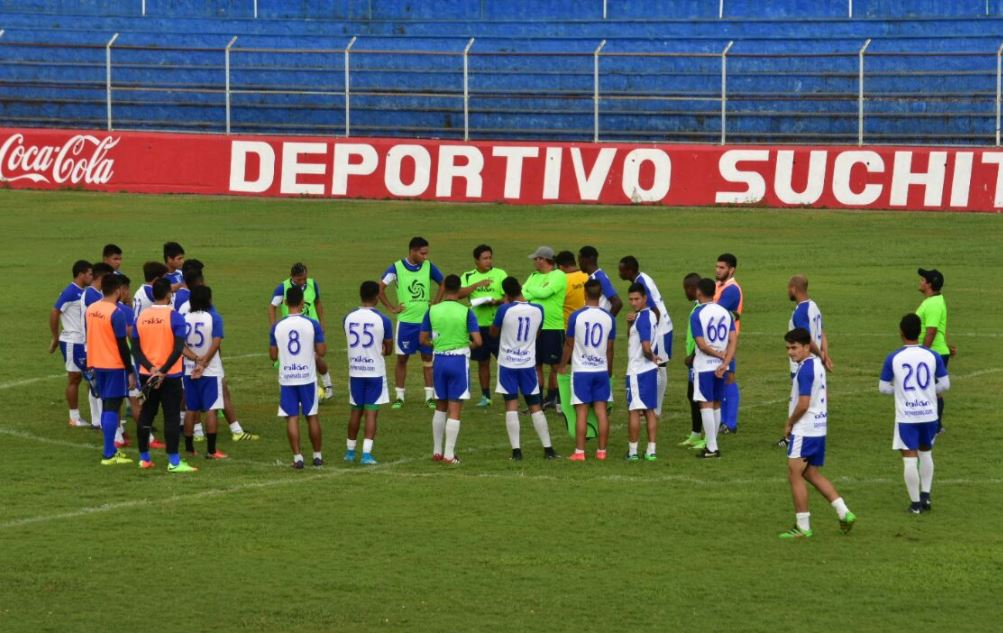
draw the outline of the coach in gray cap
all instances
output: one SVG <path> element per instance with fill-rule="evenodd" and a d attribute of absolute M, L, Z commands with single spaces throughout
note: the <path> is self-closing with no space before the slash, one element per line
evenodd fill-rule
<path fill-rule="evenodd" d="M 564 343 L 564 305 L 567 284 L 565 273 L 556 267 L 554 250 L 548 246 L 539 246 L 529 257 L 533 262 L 536 270 L 531 274 L 523 285 L 523 295 L 526 300 L 540 305 L 544 311 L 544 321 L 536 345 L 536 366 L 540 386 L 547 385 L 546 396 L 543 403 L 543 409 L 556 407 L 558 390 L 556 379 L 556 367 L 561 359 Z M 549 365 L 551 369 L 547 383 L 543 383 L 543 365 Z"/>

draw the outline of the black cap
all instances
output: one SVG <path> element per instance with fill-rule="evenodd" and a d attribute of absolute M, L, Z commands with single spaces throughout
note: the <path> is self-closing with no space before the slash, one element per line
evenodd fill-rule
<path fill-rule="evenodd" d="M 930 269 L 928 270 L 920 268 L 918 271 L 919 276 L 925 279 L 935 291 L 940 291 L 944 283 L 944 278 L 941 272 L 935 269 Z"/>

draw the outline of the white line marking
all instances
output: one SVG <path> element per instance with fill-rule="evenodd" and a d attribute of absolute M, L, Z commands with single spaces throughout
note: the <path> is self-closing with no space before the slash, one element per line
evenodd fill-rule
<path fill-rule="evenodd" d="M 96 444 L 88 444 L 48 438 L 28 432 L 4 428 L 0 428 L 0 433 L 10 436 L 37 442 L 52 445 L 72 448 L 76 448 L 99 451 L 102 447 Z M 83 429 L 88 432 L 91 429 Z"/>
<path fill-rule="evenodd" d="M 1003 337 L 1003 333 L 997 332 L 957 332 L 951 331 L 950 338 L 960 337 L 983 338 L 996 338 Z M 847 332 L 847 336 L 856 337 L 885 338 L 899 340 L 898 332 L 890 331 L 885 333 L 873 332 Z M 746 331 L 742 330 L 739 336 L 766 336 L 782 338 L 783 332 Z"/>

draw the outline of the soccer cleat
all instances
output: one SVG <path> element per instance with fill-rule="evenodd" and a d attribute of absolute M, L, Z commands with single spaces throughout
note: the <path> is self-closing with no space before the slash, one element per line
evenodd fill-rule
<path fill-rule="evenodd" d="M 206 437 L 204 433 L 202 434 L 194 434 L 193 439 L 194 442 L 200 442 L 198 443 L 204 442 L 206 441 Z"/>
<path fill-rule="evenodd" d="M 737 433 L 737 429 L 732 429 L 724 424 L 722 423 L 719 427 L 719 433 L 724 435 Z"/>
<path fill-rule="evenodd" d="M 488 397 L 482 395 L 481 399 L 480 399 L 476 405 L 479 408 L 486 408 L 491 406 L 492 402 Z"/>
<path fill-rule="evenodd" d="M 123 437 L 121 440 L 115 440 L 114 445 L 117 449 L 121 449 L 130 445 L 128 439 Z"/>
<path fill-rule="evenodd" d="M 155 464 L 153 461 L 145 460 L 141 460 L 139 463 L 139 468 L 143 470 L 150 470 L 155 468 Z"/>
<path fill-rule="evenodd" d="M 196 467 L 189 465 L 185 460 L 181 460 L 177 465 L 169 465 L 167 470 L 171 473 L 186 473 L 197 472 L 199 469 Z"/>
<path fill-rule="evenodd" d="M 521 448 L 512 449 L 511 461 L 522 461 L 523 457 L 522 453 Z"/>
<path fill-rule="evenodd" d="M 312 465 L 315 467 L 321 467 L 325 464 L 324 463 L 323 459 L 319 457 L 315 457 L 312 461 Z"/>
<path fill-rule="evenodd" d="M 453 458 L 445 458 L 444 456 L 441 463 L 445 465 L 459 465 L 461 462 L 458 457 L 454 456 Z"/>
<path fill-rule="evenodd" d="M 252 441 L 259 440 L 260 436 L 256 434 L 251 433 L 244 431 L 240 431 L 242 432 L 232 434 L 232 441 L 236 442 L 241 441 Z"/>
<path fill-rule="evenodd" d="M 304 462 L 301 460 L 295 460 L 297 461 L 293 461 L 291 465 L 293 469 L 299 470 L 303 470 L 304 468 Z"/>
<path fill-rule="evenodd" d="M 545 450 L 545 460 L 556 460 L 560 459 L 560 455 L 555 451 L 553 447 L 545 447 L 544 452 Z"/>
<path fill-rule="evenodd" d="M 392 409 L 399 409 L 403 408 L 404 404 L 404 400 L 400 398 L 396 398 L 398 399 L 395 399 L 391 406 Z"/>
<path fill-rule="evenodd" d="M 694 443 L 700 440 L 700 436 L 696 434 L 691 434 L 686 437 L 683 441 L 678 444 L 678 446 L 685 447 L 689 447 L 694 445 Z"/>
<path fill-rule="evenodd" d="M 363 465 L 378 465 L 379 462 L 373 457 L 371 453 L 363 453 L 360 462 Z"/>
<path fill-rule="evenodd" d="M 149 446 L 150 449 L 165 449 L 166 445 L 165 443 L 156 439 L 150 439 Z"/>
<path fill-rule="evenodd" d="M 356 452 L 353 448 L 345 451 L 343 458 L 344 462 L 355 462 Z"/>
<path fill-rule="evenodd" d="M 129 464 L 133 462 L 133 460 L 120 451 L 119 451 L 110 457 L 101 459 L 101 465 L 109 466 L 114 465 Z"/>
<path fill-rule="evenodd" d="M 909 513 L 918 515 L 922 512 L 923 506 L 922 502 L 914 502 L 909 505 L 908 511 Z"/>
<path fill-rule="evenodd" d="M 430 398 L 426 400 L 426 404 L 427 408 L 431 409 L 435 409 L 436 407 L 436 401 L 434 398 Z"/>
<path fill-rule="evenodd" d="M 90 428 L 91 426 L 90 422 L 82 419 L 75 420 L 69 419 L 68 423 L 69 427 L 74 428 Z"/>
<path fill-rule="evenodd" d="M 640 461 L 640 457 L 636 454 L 637 453 L 633 454 L 628 453 L 625 457 L 626 462 L 635 463 Z"/>
<path fill-rule="evenodd" d="M 607 458 L 607 450 L 603 449 L 597 449 L 596 451 L 595 458 L 599 461 L 605 461 Z"/>
<path fill-rule="evenodd" d="M 542 410 L 555 409 L 557 408 L 557 403 L 556 399 L 545 399 L 542 404 Z"/>
<path fill-rule="evenodd" d="M 716 451 L 711 451 L 705 448 L 695 456 L 699 459 L 711 459 L 720 458 L 721 456 L 720 450 Z"/>
<path fill-rule="evenodd" d="M 574 452 L 568 457 L 568 461 L 577 462 L 582 462 L 586 461 L 586 457 L 584 452 Z"/>
<path fill-rule="evenodd" d="M 323 394 L 323 400 L 326 401 L 330 400 L 334 398 L 334 392 L 333 387 L 325 387 Z"/>
<path fill-rule="evenodd" d="M 654 462 L 652 461 L 657 461 L 657 455 L 655 454 L 645 454 L 644 459 L 645 461 Z"/>
<path fill-rule="evenodd" d="M 843 534 L 848 534 L 851 530 L 853 526 L 857 519 L 853 513 L 848 511 L 844 517 L 839 520 L 840 528 Z"/>
<path fill-rule="evenodd" d="M 701 438 L 701 439 L 696 440 L 692 443 L 690 447 L 692 450 L 701 451 L 706 448 L 706 439 Z"/>
<path fill-rule="evenodd" d="M 927 492 L 920 492 L 920 502 L 922 506 L 922 512 L 930 512 L 932 509 L 931 497 L 931 493 Z"/>
<path fill-rule="evenodd" d="M 778 535 L 780 539 L 806 539 L 812 537 L 813 533 L 812 529 L 802 530 L 796 526 L 791 529 Z"/>
<path fill-rule="evenodd" d="M 444 457 L 441 453 L 433 453 L 432 460 L 434 462 L 439 462 L 443 461 Z"/>
<path fill-rule="evenodd" d="M 206 459 L 214 460 L 218 460 L 227 459 L 228 455 L 218 450 L 213 453 L 207 453 L 205 456 Z"/>

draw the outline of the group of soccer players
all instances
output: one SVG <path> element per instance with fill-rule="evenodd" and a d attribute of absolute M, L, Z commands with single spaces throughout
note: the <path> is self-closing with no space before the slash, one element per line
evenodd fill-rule
<path fill-rule="evenodd" d="M 627 461 L 657 461 L 657 431 L 666 392 L 666 366 L 673 354 L 673 324 L 657 285 L 632 255 L 619 259 L 617 277 L 627 284 L 626 305 L 599 263 L 599 252 L 583 245 L 576 254 L 541 246 L 528 256 L 535 270 L 522 282 L 495 266 L 492 247 L 482 243 L 473 250 L 475 268 L 461 275 L 444 275 L 429 259 L 429 241 L 417 236 L 410 241 L 407 255 L 389 265 L 379 280 L 360 284 L 359 306 L 344 317 L 351 408 L 344 459 L 372 466 L 379 406 L 390 403 L 384 357 L 396 353 L 394 409 L 405 407 L 407 361 L 417 353 L 423 365 L 425 403 L 432 411 L 433 461 L 458 465 L 456 448 L 464 402 L 470 398 L 470 360 L 477 361 L 481 395 L 477 407 L 491 407 L 493 393 L 502 396 L 513 461 L 523 460 L 518 396 L 522 396 L 547 460 L 556 459 L 545 410 L 561 408 L 576 436 L 571 461 L 586 461 L 586 438 L 597 438 L 595 460 L 607 460 L 610 412 L 614 399 L 613 364 L 618 315 L 627 305 L 627 368 L 622 391 L 628 414 Z M 103 465 L 129 463 L 119 413 L 124 399 L 137 418 L 141 469 L 154 468 L 149 449 L 165 447 L 171 473 L 198 470 L 180 457 L 180 436 L 184 435 L 186 455 L 195 455 L 194 442 L 205 438 L 209 460 L 227 458 L 217 447 L 217 412 L 223 409 L 235 441 L 257 439 L 236 421 L 220 358 L 223 325 L 203 276 L 204 264 L 186 257 L 179 243 L 164 244 L 163 261 L 144 264 L 144 284 L 129 302 L 129 279 L 120 273 L 122 249 L 108 244 L 101 263 L 75 262 L 72 283 L 62 292 L 51 313 L 52 351 L 60 347 L 68 374 L 66 395 L 71 426 L 91 426 L 80 417 L 77 394 L 82 378 L 87 378 L 93 424 L 104 432 Z M 932 446 L 940 427 L 947 376 L 946 306 L 940 293 L 944 277 L 937 271 L 919 270 L 924 305 L 898 325 L 905 346 L 889 356 L 881 373 L 880 392 L 896 394 L 895 449 L 902 451 L 911 513 L 929 510 L 933 471 Z M 692 306 L 687 323 L 685 364 L 690 368 L 687 394 L 693 426 L 681 445 L 693 448 L 700 459 L 720 459 L 719 433 L 737 433 L 739 402 L 736 362 L 744 297 L 735 276 L 738 258 L 726 252 L 717 259 L 713 280 L 692 272 L 683 278 L 683 289 Z M 788 295 L 796 304 L 785 334 L 792 384 L 789 412 L 780 443 L 786 446 L 797 524 L 781 538 L 810 538 L 807 482 L 832 503 L 845 533 L 857 519 L 819 469 L 824 462 L 827 421 L 826 373 L 833 365 L 820 309 L 808 296 L 808 279 L 796 275 L 788 281 Z M 269 301 L 270 355 L 278 370 L 280 416 L 286 418 L 294 469 L 304 469 L 299 430 L 299 416 L 307 417 L 314 466 L 323 466 L 319 400 L 333 397 L 319 288 L 302 263 L 296 263 Z M 165 445 L 151 436 L 154 417 L 163 409 Z M 642 419 L 648 432 L 645 452 L 638 454 Z M 490 385 L 492 356 L 497 363 L 495 388 Z M 397 316 L 396 330 L 378 306 Z M 363 446 L 357 451 L 358 432 L 364 428 Z M 396 302 L 386 293 L 394 285 Z"/>

